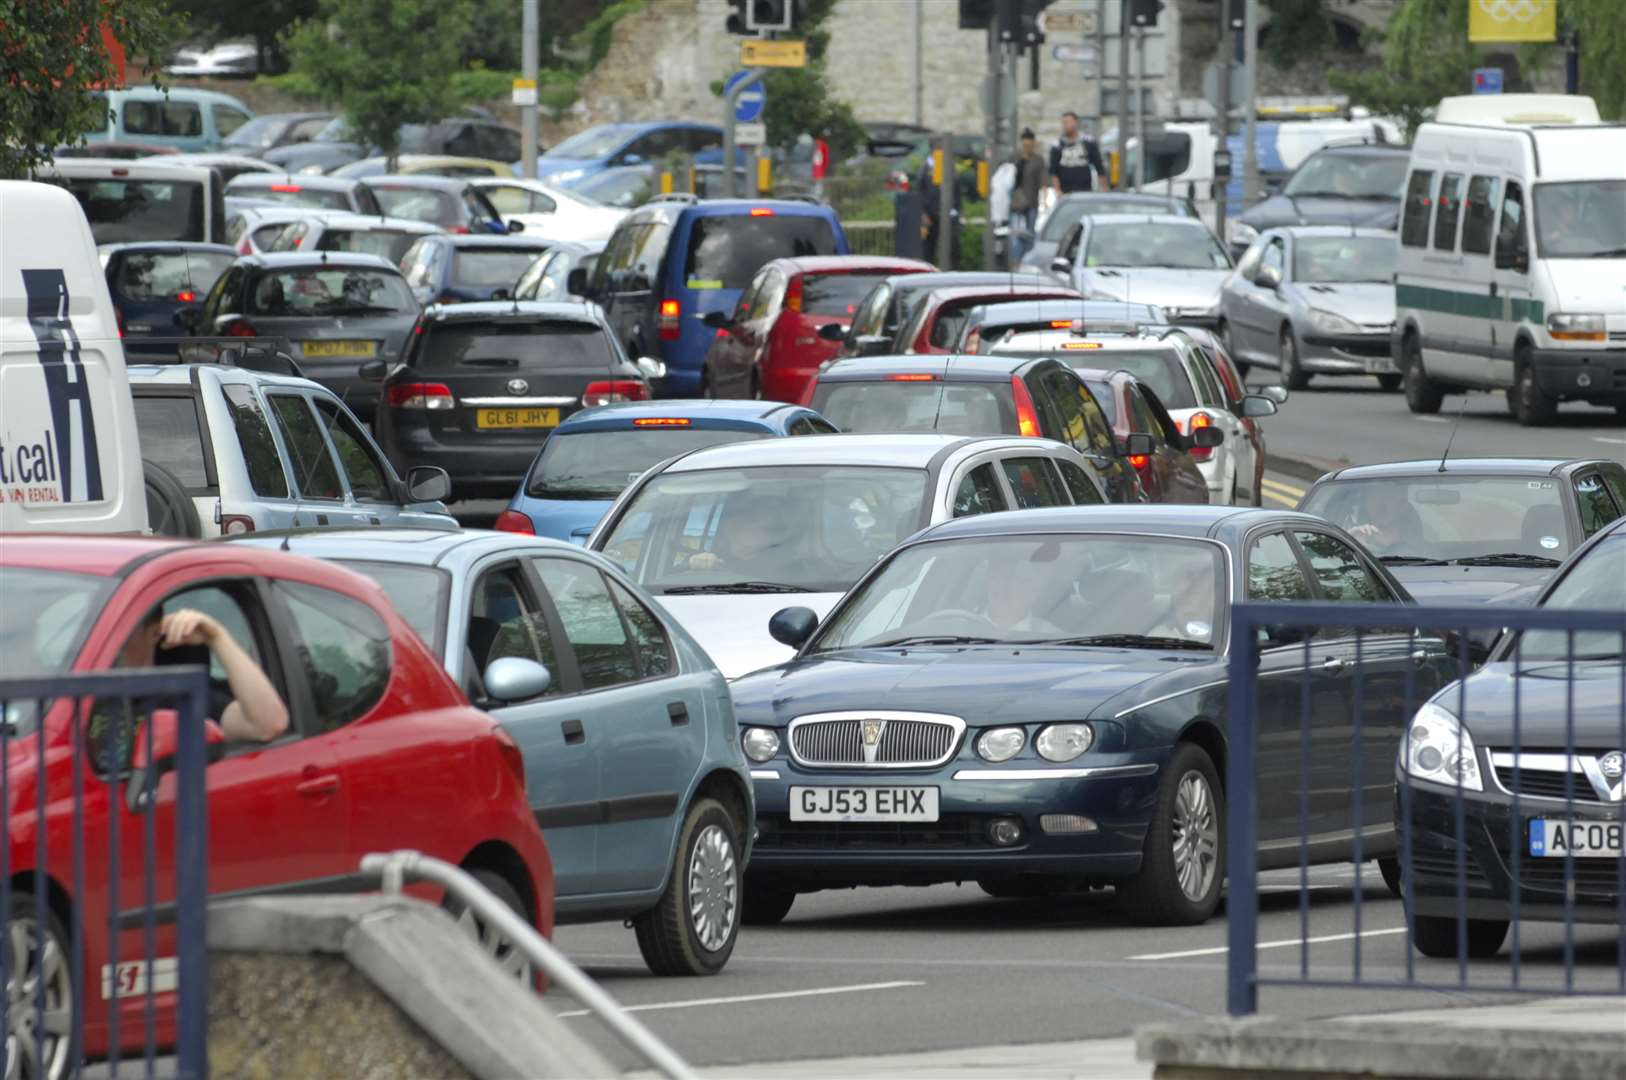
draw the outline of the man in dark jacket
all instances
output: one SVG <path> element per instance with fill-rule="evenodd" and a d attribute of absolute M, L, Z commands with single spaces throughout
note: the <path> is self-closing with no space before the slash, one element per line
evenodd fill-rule
<path fill-rule="evenodd" d="M 1105 177 L 1106 172 L 1098 145 L 1094 140 L 1084 138 L 1079 131 L 1079 119 L 1076 113 L 1068 111 L 1062 117 L 1063 134 L 1050 151 L 1049 169 L 1052 185 L 1060 195 L 1092 190 L 1094 175 Z"/>
<path fill-rule="evenodd" d="M 1010 263 L 1015 266 L 1033 245 L 1036 216 L 1039 206 L 1041 192 L 1048 186 L 1048 171 L 1045 159 L 1036 152 L 1036 138 L 1032 129 L 1024 129 L 1021 134 L 1020 149 L 1012 161 L 1016 172 L 1011 193 L 1009 230 L 1010 242 Z"/>
<path fill-rule="evenodd" d="M 940 205 L 939 189 L 933 178 L 933 161 L 929 152 L 922 164 L 916 187 L 922 196 L 923 258 L 934 263 L 938 260 L 938 248 Z M 941 136 L 934 136 L 930 144 L 931 149 L 943 149 L 945 179 L 949 186 L 951 203 L 950 216 L 951 237 L 948 264 L 939 268 L 944 270 L 955 269 L 958 263 L 961 219 L 960 188 L 955 175 L 956 164 L 952 149 Z"/>

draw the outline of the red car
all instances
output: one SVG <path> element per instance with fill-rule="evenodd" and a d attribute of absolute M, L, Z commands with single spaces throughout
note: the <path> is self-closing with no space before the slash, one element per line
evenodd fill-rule
<path fill-rule="evenodd" d="M 326 562 L 240 546 L 147 539 L 7 535 L 0 547 L 0 641 L 7 642 L 6 675 L 45 677 L 109 670 L 154 611 L 187 608 L 209 615 L 257 661 L 287 706 L 287 730 L 269 742 L 228 742 L 207 768 L 209 893 L 370 890 L 376 886 L 356 876 L 363 853 L 409 847 L 463 866 L 548 936 L 553 928 L 554 885 L 550 857 L 527 801 L 520 749 L 492 719 L 475 709 L 372 581 Z M 126 792 L 145 739 L 123 737 L 91 701 L 58 698 L 37 715 L 32 702 L 9 702 L 7 819 L 13 904 L 8 925 L 33 925 L 39 785 L 46 785 L 45 871 L 50 879 L 48 931 L 60 956 L 71 956 L 66 927 L 83 928 L 83 967 L 73 975 L 83 996 L 83 1053 L 94 1058 L 109 1051 L 109 1011 L 116 1007 L 120 1048 L 142 1047 L 145 974 L 153 971 L 158 1043 L 169 1046 L 175 1037 L 173 928 L 158 920 L 155 952 L 147 953 L 140 917 L 110 941 L 110 888 L 117 888 L 117 907 L 141 913 L 148 815 L 155 816 L 150 872 L 159 909 L 174 899 L 176 786 L 173 771 L 163 774 L 146 803 Z M 74 893 L 75 760 L 83 783 L 83 890 Z M 156 709 L 149 717 L 155 747 L 174 739 L 175 714 Z M 156 651 L 157 663 L 203 663 L 204 645 Z M 48 990 L 48 1008 L 70 1014 L 76 1003 L 66 977 Z M 222 679 L 211 684 L 212 716 L 221 717 L 232 693 Z M 67 1059 L 67 1034 L 48 1035 L 47 1062 Z M 525 972 L 522 954 L 496 954 L 518 976 Z M 409 889 L 428 901 L 443 899 L 433 886 Z"/>
<path fill-rule="evenodd" d="M 1004 286 L 975 285 L 936 289 L 920 300 L 910 316 L 900 327 L 893 344 L 894 352 L 921 354 L 948 354 L 954 352 L 971 310 L 983 305 L 1024 300 L 1083 299 L 1077 291 L 1060 286 L 1037 286 L 1017 284 Z"/>
<path fill-rule="evenodd" d="M 1129 455 L 1128 460 L 1135 469 L 1149 502 L 1203 504 L 1210 502 L 1205 479 L 1195 462 L 1191 445 L 1152 390 L 1128 372 L 1075 368 L 1075 372 L 1085 383 L 1104 410 L 1120 445 L 1133 433 L 1142 433 L 1151 437 L 1153 453 Z"/>
<path fill-rule="evenodd" d="M 783 258 L 765 263 L 746 288 L 732 317 L 716 314 L 706 319 L 718 332 L 705 360 L 709 383 L 717 397 L 754 398 L 792 402 L 800 400 L 805 387 L 822 363 L 835 357 L 857 306 L 877 283 L 892 275 L 930 272 L 935 268 L 927 262 L 893 257 L 848 255 Z"/>

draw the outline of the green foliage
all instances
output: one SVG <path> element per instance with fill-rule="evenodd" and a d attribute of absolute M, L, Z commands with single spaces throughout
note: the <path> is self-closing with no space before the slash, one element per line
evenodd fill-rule
<path fill-rule="evenodd" d="M 1325 0 L 1265 0 L 1271 12 L 1269 35 L 1264 50 L 1267 59 L 1275 66 L 1282 69 L 1290 68 L 1303 59 L 1322 56 L 1332 42 L 1332 29 L 1324 9 Z"/>
<path fill-rule="evenodd" d="M 163 56 L 179 31 L 179 24 L 162 0 L 45 0 L 0 0 L 0 157 L 0 177 L 23 177 L 34 167 L 49 161 L 56 145 L 81 143 L 85 132 L 106 127 L 106 104 L 85 91 L 117 81 L 112 59 L 104 48 L 99 28 L 105 24 L 130 59 Z"/>
<path fill-rule="evenodd" d="M 799 37 L 807 42 L 808 64 L 802 69 L 772 69 L 762 80 L 768 98 L 763 117 L 769 144 L 789 147 L 803 132 L 829 141 L 834 158 L 839 159 L 850 155 L 864 140 L 864 133 L 850 106 L 829 96 L 824 73 L 824 59 L 831 35 L 821 27 L 837 0 L 806 0 L 796 34 L 786 35 L 792 39 Z"/>
<path fill-rule="evenodd" d="M 1560 17 L 1579 33 L 1580 91 L 1595 98 L 1603 116 L 1614 119 L 1626 119 L 1626 18 L 1620 0 L 1565 0 L 1560 6 Z"/>
<path fill-rule="evenodd" d="M 295 73 L 306 76 L 321 99 L 341 103 L 347 123 L 359 142 L 378 146 L 391 159 L 398 153 L 398 130 L 403 124 L 430 123 L 452 113 L 461 102 L 453 78 L 462 65 L 461 45 L 471 30 L 467 9 L 437 0 L 322 0 L 318 17 L 296 27 L 285 40 Z"/>
<path fill-rule="evenodd" d="M 622 18 L 642 8 L 646 0 L 615 0 L 581 30 L 575 40 L 578 45 L 586 45 L 590 52 L 585 66 L 590 69 L 598 64 L 608 53 L 612 43 L 615 24 Z"/>
<path fill-rule="evenodd" d="M 1393 116 L 1404 122 L 1408 141 L 1442 97 L 1466 93 L 1479 53 L 1467 38 L 1467 6 L 1459 0 L 1400 0 L 1382 37 L 1383 65 L 1374 73 L 1329 71 L 1329 83 L 1335 90 L 1348 95 L 1354 104 L 1366 106 L 1379 115 Z"/>

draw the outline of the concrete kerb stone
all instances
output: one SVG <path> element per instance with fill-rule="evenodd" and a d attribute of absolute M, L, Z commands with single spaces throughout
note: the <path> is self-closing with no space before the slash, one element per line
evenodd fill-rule
<path fill-rule="evenodd" d="M 1267 451 L 1265 459 L 1267 471 L 1313 483 L 1327 473 L 1347 467 L 1352 463 L 1345 461 L 1334 461 L 1301 454 L 1284 454 Z"/>

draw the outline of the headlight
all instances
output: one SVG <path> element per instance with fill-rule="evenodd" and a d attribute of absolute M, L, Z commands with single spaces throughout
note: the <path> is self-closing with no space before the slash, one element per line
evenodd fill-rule
<path fill-rule="evenodd" d="M 1050 725 L 1041 730 L 1035 740 L 1035 749 L 1044 760 L 1061 763 L 1073 760 L 1089 749 L 1093 742 L 1093 729 L 1086 723 L 1065 723 Z"/>
<path fill-rule="evenodd" d="M 742 739 L 742 743 L 745 754 L 752 761 L 761 763 L 770 760 L 778 753 L 781 743 L 778 733 L 774 729 L 753 727 L 745 730 Z"/>
<path fill-rule="evenodd" d="M 1347 334 L 1361 332 L 1361 327 L 1353 321 L 1345 317 L 1332 312 L 1316 309 L 1312 309 L 1309 314 L 1311 323 L 1316 329 L 1326 333 Z"/>
<path fill-rule="evenodd" d="M 1231 243 L 1239 245 L 1245 244 L 1250 245 L 1256 240 L 1259 234 L 1258 229 L 1253 226 L 1238 220 L 1228 223 L 1228 232 Z"/>
<path fill-rule="evenodd" d="M 1552 337 L 1559 340 L 1594 341 L 1604 341 L 1606 336 L 1605 331 L 1605 316 L 1601 314 L 1553 314 L 1548 316 L 1546 325 Z"/>
<path fill-rule="evenodd" d="M 1452 713 L 1437 705 L 1428 702 L 1420 708 L 1413 719 L 1402 747 L 1404 772 L 1413 777 L 1452 787 L 1459 785 L 1465 790 L 1483 791 L 1483 784 L 1478 768 L 1476 750 L 1471 736 Z"/>
<path fill-rule="evenodd" d="M 976 745 L 977 753 L 984 759 L 990 762 L 997 763 L 1009 760 L 1019 753 L 1025 744 L 1026 737 L 1023 728 L 1007 727 L 986 730 L 978 739 Z"/>

